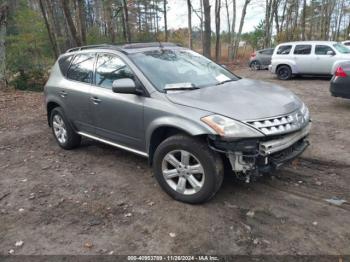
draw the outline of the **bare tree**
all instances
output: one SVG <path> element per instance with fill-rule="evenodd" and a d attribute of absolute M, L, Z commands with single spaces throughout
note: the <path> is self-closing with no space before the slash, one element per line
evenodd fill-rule
<path fill-rule="evenodd" d="M 220 25 L 221 21 L 220 20 L 221 4 L 221 0 L 215 0 L 215 20 L 216 34 L 215 51 L 215 57 L 216 61 L 219 61 L 220 59 L 221 54 L 220 49 Z"/>
<path fill-rule="evenodd" d="M 237 53 L 239 45 L 241 35 L 245 19 L 247 8 L 247 7 L 251 1 L 252 0 L 245 0 L 244 5 L 242 11 L 239 27 L 239 29 L 235 40 L 234 53 L 234 59 L 237 55 Z"/>
<path fill-rule="evenodd" d="M 228 0 L 225 0 L 225 5 L 227 20 L 228 36 L 228 42 L 231 43 L 232 36 L 231 33 L 231 23 L 230 18 L 229 5 Z M 228 50 L 228 56 L 230 59 L 230 47 Z"/>
<path fill-rule="evenodd" d="M 129 25 L 129 18 L 127 2 L 126 0 L 123 0 L 123 16 L 124 20 L 123 18 L 125 29 L 125 40 L 130 43 L 131 41 L 131 37 Z"/>
<path fill-rule="evenodd" d="M 163 0 L 163 7 L 164 21 L 164 25 L 165 29 L 164 27 L 165 33 L 165 40 L 167 43 L 168 39 L 168 33 L 167 18 L 167 0 Z"/>
<path fill-rule="evenodd" d="M 187 0 L 188 17 L 188 44 L 190 49 L 193 49 L 193 45 L 192 30 L 192 11 L 191 0 Z"/>
<path fill-rule="evenodd" d="M 82 44 L 81 40 L 78 35 L 77 32 L 77 30 L 74 24 L 71 14 L 68 0 L 61 0 L 64 16 L 66 20 L 69 30 L 75 46 L 81 46 Z"/>
<path fill-rule="evenodd" d="M 48 35 L 51 45 L 52 46 L 55 58 L 57 59 L 59 55 L 59 51 L 57 45 L 57 40 L 55 35 L 53 31 L 49 22 L 46 10 L 44 5 L 44 1 L 43 0 L 39 0 L 39 4 L 42 15 L 44 19 L 45 24 L 48 34 Z"/>
<path fill-rule="evenodd" d="M 0 7 L 0 89 L 1 87 L 5 87 L 7 86 L 6 75 L 6 49 L 5 42 L 7 30 L 7 23 L 8 9 L 7 1 L 5 1 Z"/>
<path fill-rule="evenodd" d="M 302 20 L 301 24 L 302 36 L 302 40 L 304 41 L 306 37 L 305 36 L 306 19 L 306 0 L 303 0 L 303 7 Z"/>
<path fill-rule="evenodd" d="M 231 62 L 234 58 L 234 52 L 235 40 L 235 36 L 236 18 L 237 14 L 236 7 L 236 0 L 233 0 L 232 4 L 233 4 L 232 10 L 233 8 L 232 22 L 231 31 L 232 37 L 230 43 L 230 60 Z"/>
<path fill-rule="evenodd" d="M 84 0 L 77 0 L 78 16 L 79 26 L 80 31 L 81 41 L 83 45 L 86 44 L 86 18 L 85 9 Z"/>
<path fill-rule="evenodd" d="M 201 0 L 203 1 L 204 17 L 204 26 L 203 45 L 203 53 L 206 57 L 211 58 L 211 13 L 210 11 L 211 7 L 209 1 L 210 0 Z"/>

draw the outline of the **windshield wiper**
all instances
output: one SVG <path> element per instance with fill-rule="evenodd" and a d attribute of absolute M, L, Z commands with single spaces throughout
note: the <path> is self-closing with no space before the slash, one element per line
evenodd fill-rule
<path fill-rule="evenodd" d="M 220 85 L 230 82 L 236 81 L 236 79 L 228 79 L 230 80 L 226 80 L 218 83 L 215 85 Z"/>
<path fill-rule="evenodd" d="M 167 84 L 164 88 L 165 91 L 174 90 L 192 90 L 199 89 L 199 87 L 196 87 L 194 84 L 190 83 L 179 83 L 177 84 Z"/>

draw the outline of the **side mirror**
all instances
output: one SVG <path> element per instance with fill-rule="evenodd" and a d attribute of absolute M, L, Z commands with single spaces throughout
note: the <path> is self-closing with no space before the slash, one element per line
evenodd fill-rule
<path fill-rule="evenodd" d="M 135 82 L 132 79 L 128 78 L 121 78 L 123 79 L 118 79 L 114 81 L 113 80 L 112 88 L 113 92 L 117 93 L 130 94 L 135 94 L 139 93 L 137 91 Z"/>
<path fill-rule="evenodd" d="M 335 54 L 335 52 L 333 51 L 327 51 L 327 55 L 334 56 Z"/>

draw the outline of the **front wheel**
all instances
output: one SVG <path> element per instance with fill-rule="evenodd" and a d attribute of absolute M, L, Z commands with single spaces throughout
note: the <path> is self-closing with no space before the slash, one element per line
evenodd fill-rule
<path fill-rule="evenodd" d="M 206 201 L 213 197 L 220 187 L 223 180 L 223 163 L 221 157 L 215 152 L 208 148 L 207 144 L 197 139 L 184 135 L 177 135 L 168 138 L 159 145 L 154 155 L 154 171 L 156 179 L 165 192 L 175 199 L 184 202 L 194 204 L 201 203 Z"/>
<path fill-rule="evenodd" d="M 251 70 L 256 71 L 261 69 L 261 65 L 259 61 L 255 60 L 256 61 L 252 61 L 250 64 L 250 66 Z"/>

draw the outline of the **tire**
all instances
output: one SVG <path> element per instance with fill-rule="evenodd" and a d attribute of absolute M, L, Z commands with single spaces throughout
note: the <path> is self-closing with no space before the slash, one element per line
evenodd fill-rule
<path fill-rule="evenodd" d="M 283 66 L 278 67 L 277 72 L 278 79 L 283 80 L 290 80 L 292 76 L 292 71 L 290 67 L 286 65 L 281 65 Z"/>
<path fill-rule="evenodd" d="M 250 65 L 250 69 L 254 71 L 260 70 L 261 68 L 261 63 L 259 61 L 255 60 L 251 62 Z"/>
<path fill-rule="evenodd" d="M 79 146 L 81 142 L 81 136 L 75 133 L 75 132 L 71 126 L 71 125 L 65 116 L 62 109 L 63 108 L 57 107 L 52 110 L 52 111 L 50 115 L 50 123 L 54 137 L 61 148 L 68 150 L 75 148 Z"/>
<path fill-rule="evenodd" d="M 222 159 L 219 154 L 210 149 L 205 143 L 198 139 L 184 135 L 176 135 L 168 138 L 159 145 L 155 152 L 153 160 L 153 167 L 155 176 L 162 189 L 173 198 L 179 201 L 192 204 L 198 204 L 209 200 L 214 196 L 221 186 L 224 175 L 224 168 Z M 165 179 L 165 172 L 174 177 Z M 177 161 L 174 165 L 173 158 L 169 156 L 174 156 Z M 187 180 L 182 184 L 180 181 Z M 196 183 L 194 183 L 193 176 L 195 179 Z M 181 188 L 180 184 L 184 185 Z"/>

